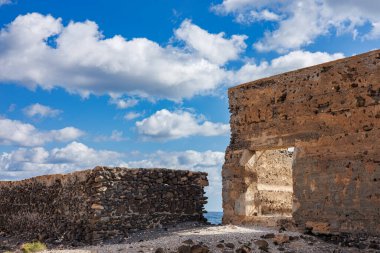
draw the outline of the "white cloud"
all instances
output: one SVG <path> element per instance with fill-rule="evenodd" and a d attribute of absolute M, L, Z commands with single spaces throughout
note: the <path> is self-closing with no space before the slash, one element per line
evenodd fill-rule
<path fill-rule="evenodd" d="M 206 193 L 209 198 L 209 202 L 205 207 L 209 210 L 221 210 L 222 182 L 221 168 L 224 162 L 224 152 L 207 151 L 201 152 L 190 150 L 179 152 L 170 152 L 158 151 L 150 155 L 147 155 L 146 159 L 128 162 L 123 165 L 125 166 L 135 168 L 159 168 L 182 169 L 187 169 L 193 171 L 202 171 L 208 173 L 209 187 L 206 188 Z"/>
<path fill-rule="evenodd" d="M 114 130 L 113 130 L 110 136 L 101 135 L 96 137 L 95 136 L 95 141 L 100 142 L 111 141 L 118 142 L 127 140 L 129 138 L 124 137 L 122 131 Z"/>
<path fill-rule="evenodd" d="M 291 10 L 291 17 L 283 20 L 279 23 L 279 28 L 272 32 L 266 32 L 264 38 L 254 45 L 257 50 L 264 51 L 276 50 L 279 52 L 285 52 L 289 49 L 297 49 L 301 47 L 312 43 L 317 36 L 327 33 L 329 28 L 329 20 L 322 16 L 319 9 L 321 8 L 320 4 L 313 0 L 303 1 L 296 1 L 288 6 Z M 305 24 L 307 24 L 307 29 L 305 29 Z"/>
<path fill-rule="evenodd" d="M 185 168 L 189 169 L 194 168 L 202 168 L 213 167 L 221 165 L 224 161 L 224 152 L 218 152 L 210 151 L 200 152 L 192 150 L 186 150 L 188 151 L 176 152 L 172 152 L 158 151 L 152 154 L 147 155 L 147 159 L 140 160 L 136 161 L 131 161 L 126 163 L 127 167 L 136 168 L 142 167 L 151 168 L 157 168 L 162 167 L 174 169 L 177 168 Z"/>
<path fill-rule="evenodd" d="M 252 63 L 247 63 L 243 66 L 235 73 L 235 77 L 232 83 L 237 84 L 255 80 L 266 77 L 281 73 L 322 63 L 345 57 L 340 53 L 330 54 L 323 52 L 294 51 L 287 54 L 271 60 L 270 62 L 264 61 L 258 64 Z"/>
<path fill-rule="evenodd" d="M 55 117 L 62 113 L 62 111 L 57 109 L 54 109 L 48 106 L 42 105 L 38 103 L 30 105 L 29 106 L 23 109 L 24 114 L 30 117 L 38 116 L 42 118 L 45 117 Z"/>
<path fill-rule="evenodd" d="M 56 141 L 65 142 L 74 140 L 78 138 L 84 134 L 82 131 L 76 128 L 72 127 L 67 127 L 57 130 L 51 130 L 44 134 L 47 136 L 45 140 L 48 141 Z"/>
<path fill-rule="evenodd" d="M 200 55 L 200 57 L 203 57 L 214 63 L 219 65 L 223 65 L 230 60 L 234 60 L 238 59 L 240 53 L 244 51 L 246 47 L 244 40 L 248 37 L 244 35 L 234 35 L 229 39 L 225 38 L 225 33 L 222 32 L 218 34 L 211 34 L 197 26 L 192 24 L 190 20 L 185 20 L 181 25 L 175 32 L 175 36 L 186 43 L 188 47 L 192 49 Z"/>
<path fill-rule="evenodd" d="M 143 115 L 141 113 L 133 112 L 129 112 L 125 114 L 124 117 L 125 120 L 132 120 L 140 117 L 141 116 Z"/>
<path fill-rule="evenodd" d="M 37 146 L 42 145 L 48 142 L 56 141 L 65 142 L 74 140 L 78 138 L 84 134 L 81 130 L 73 127 L 66 127 L 58 130 L 42 131 L 36 129 L 33 125 L 21 122 L 16 120 L 12 120 L 4 118 L 0 118 L 0 144 L 3 145 L 30 146 Z"/>
<path fill-rule="evenodd" d="M 61 162 L 74 164 L 79 165 L 82 167 L 91 167 L 97 165 L 103 165 L 106 163 L 115 163 L 111 160 L 121 157 L 120 153 L 112 151 L 102 150 L 98 151 L 88 147 L 82 143 L 76 142 L 72 142 L 65 147 L 60 149 L 58 148 L 51 150 L 49 161 L 55 163 Z"/>
<path fill-rule="evenodd" d="M 272 22 L 276 21 L 280 21 L 283 17 L 280 15 L 267 9 L 264 9 L 259 11 L 253 10 L 252 10 L 248 12 L 241 13 L 237 13 L 235 17 L 235 21 L 242 24 L 250 24 L 254 22 L 263 21 L 272 21 Z"/>
<path fill-rule="evenodd" d="M 10 0 L 0 0 L 0 6 L 3 5 L 9 4 L 13 2 Z"/>
<path fill-rule="evenodd" d="M 367 34 L 364 38 L 364 39 L 368 39 L 368 40 L 380 38 L 380 21 L 378 22 L 376 22 L 372 23 L 372 28 L 370 32 L 370 33 Z"/>
<path fill-rule="evenodd" d="M 0 180 L 18 180 L 27 178 L 38 175 L 60 173 L 66 173 L 77 170 L 93 168 L 98 165 L 104 165 L 115 166 L 121 164 L 120 158 L 122 154 L 117 152 L 105 150 L 94 150 L 79 142 L 73 142 L 62 148 L 55 148 L 49 151 L 48 151 L 41 147 L 31 148 L 20 148 L 12 152 L 0 154 Z"/>
<path fill-rule="evenodd" d="M 259 9 L 279 3 L 284 2 L 283 0 L 282 1 L 274 0 L 222 0 L 224 1 L 220 4 L 212 6 L 212 10 L 219 14 L 224 14 L 235 13 L 235 14 L 244 12 L 245 11 L 249 11 L 253 9 Z"/>
<path fill-rule="evenodd" d="M 158 140 L 169 140 L 182 138 L 196 135 L 201 136 L 214 136 L 226 134 L 229 132 L 229 124 L 215 123 L 209 121 L 205 121 L 202 117 L 197 117 L 196 115 L 186 111 L 179 111 L 171 112 L 165 109 L 158 111 L 149 117 L 135 123 L 139 134 L 143 139 Z"/>
<path fill-rule="evenodd" d="M 210 92 L 224 84 L 229 73 L 220 64 L 230 59 L 235 59 L 244 47 L 244 36 L 237 35 L 225 40 L 223 34 L 212 34 L 186 21 L 176 33 L 183 35 L 185 46 L 174 46 L 170 44 L 164 47 L 146 38 L 135 38 L 128 40 L 119 35 L 109 38 L 105 38 L 100 31 L 96 23 L 90 21 L 80 22 L 70 22 L 67 26 L 63 25 L 61 19 L 57 19 L 49 15 L 45 16 L 37 13 L 32 13 L 18 17 L 0 31 L 0 82 L 20 84 L 30 88 L 40 87 L 46 89 L 61 87 L 72 93 L 78 93 L 84 96 L 91 94 L 108 94 L 116 98 L 124 94 L 143 97 L 164 98 L 176 100 Z M 208 39 L 216 48 L 203 48 L 193 40 L 195 33 Z"/>
<path fill-rule="evenodd" d="M 138 104 L 139 101 L 136 99 L 126 99 L 116 98 L 112 98 L 110 101 L 111 104 L 115 104 L 118 109 L 124 109 L 128 108 L 133 107 Z"/>
<path fill-rule="evenodd" d="M 232 0 L 224 0 L 222 3 L 213 7 L 214 11 L 219 14 L 234 14 L 236 22 L 245 23 L 257 22 L 266 18 L 261 18 L 263 12 L 267 11 L 271 13 L 273 18 L 265 20 L 277 21 L 278 25 L 274 30 L 266 32 L 264 38 L 254 44 L 255 48 L 260 51 L 266 51 L 275 50 L 282 53 L 292 49 L 298 49 L 314 42 L 317 37 L 330 33 L 334 29 L 337 34 L 352 33 L 354 38 L 359 35 L 366 39 L 375 39 L 380 38 L 380 33 L 378 32 L 377 25 L 380 21 L 380 2 L 369 0 L 360 1 L 352 0 L 307 0 L 303 1 L 297 0 L 270 1 Z M 358 29 L 367 23 L 372 24 L 372 30 L 367 34 L 359 34 Z"/>
<path fill-rule="evenodd" d="M 251 19 L 259 21 L 261 20 L 274 21 L 278 21 L 282 18 L 279 15 L 266 9 L 263 10 L 259 12 L 257 11 L 252 11 L 249 13 L 251 17 Z"/>

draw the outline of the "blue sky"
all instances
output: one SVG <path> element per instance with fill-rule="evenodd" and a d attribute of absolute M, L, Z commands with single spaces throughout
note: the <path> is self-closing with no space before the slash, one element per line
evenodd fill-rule
<path fill-rule="evenodd" d="M 380 35 L 380 2 L 369 0 L 360 1 L 350 0 L 286 0 L 282 1 L 266 0 L 173 1 L 165 0 L 145 1 L 99 0 L 95 1 L 11 0 L 0 0 L 0 180 L 16 180 L 49 173 L 64 173 L 100 165 L 136 167 L 164 167 L 205 171 L 209 173 L 210 186 L 206 191 L 210 198 L 207 210 L 221 210 L 221 167 L 224 161 L 224 153 L 229 141 L 228 87 L 283 72 L 369 51 L 379 47 Z"/>

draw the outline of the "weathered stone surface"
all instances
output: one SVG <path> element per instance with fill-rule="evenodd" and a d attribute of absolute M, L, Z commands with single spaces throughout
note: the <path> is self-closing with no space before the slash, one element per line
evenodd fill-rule
<path fill-rule="evenodd" d="M 226 159 L 223 168 L 223 195 L 224 223 L 254 223 L 263 221 L 274 225 L 278 219 L 292 216 L 299 230 L 308 228 L 317 233 L 337 233 L 342 232 L 380 234 L 380 144 L 379 140 L 380 133 L 380 50 L 275 76 L 240 85 L 229 89 L 231 140 L 226 152 Z M 286 157 L 286 149 L 294 146 L 292 157 Z"/>
<path fill-rule="evenodd" d="M 35 239 L 43 235 L 43 239 L 81 241 L 93 243 L 107 239 L 118 238 L 123 238 L 133 231 L 190 221 L 204 222 L 204 205 L 207 201 L 204 195 L 204 186 L 208 184 L 207 173 L 160 169 L 135 169 L 96 167 L 95 169 L 64 175 L 55 175 L 43 176 L 15 182 L 0 182 L 0 231 L 12 235 L 21 235 Z M 186 180 L 173 181 L 173 178 L 186 178 Z"/>

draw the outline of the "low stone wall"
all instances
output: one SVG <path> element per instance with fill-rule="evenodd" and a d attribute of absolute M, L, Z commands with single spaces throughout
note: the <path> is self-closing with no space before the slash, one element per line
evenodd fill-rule
<path fill-rule="evenodd" d="M 95 169 L 77 172 L 65 175 L 55 175 L 43 176 L 15 182 L 0 182 L 0 231 L 10 234 L 23 235 L 32 239 L 37 238 L 41 240 L 48 239 L 72 240 L 94 243 L 107 239 L 127 236 L 132 231 L 158 227 L 188 221 L 205 221 L 203 216 L 204 206 L 207 202 L 203 188 L 208 185 L 207 173 L 195 172 L 180 170 L 154 169 L 133 169 L 97 167 Z"/>

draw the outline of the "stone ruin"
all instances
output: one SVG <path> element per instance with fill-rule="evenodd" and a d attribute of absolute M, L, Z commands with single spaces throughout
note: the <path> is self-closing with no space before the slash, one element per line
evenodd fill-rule
<path fill-rule="evenodd" d="M 256 223 L 274 225 L 288 220 L 300 230 L 307 230 L 316 233 L 364 233 L 380 236 L 380 53 L 380 49 L 368 53 L 278 75 L 233 87 L 228 90 L 230 110 L 231 140 L 226 152 L 226 160 L 222 170 L 223 178 L 223 223 L 244 224 L 252 224 Z"/>
<path fill-rule="evenodd" d="M 364 233 L 380 236 L 380 50 L 271 77 L 240 85 L 229 89 L 231 138 L 222 172 L 223 180 L 223 224 L 259 224 L 274 225 L 288 221 L 300 230 L 309 230 L 315 233 Z M 0 232 L 43 239 L 79 241 L 94 243 L 108 239 L 123 237 L 136 230 L 159 227 L 186 221 L 205 221 L 203 214 L 206 201 L 204 186 L 208 185 L 206 173 L 177 170 L 155 169 L 132 169 L 98 167 L 94 169 L 65 175 L 43 176 L 15 182 L 0 182 Z"/>
<path fill-rule="evenodd" d="M 97 243 L 104 240 L 122 238 L 127 237 L 130 232 L 151 228 L 155 228 L 189 221 L 202 223 L 206 221 L 203 215 L 207 197 L 205 197 L 204 187 L 208 185 L 207 173 L 182 170 L 154 169 L 133 169 L 97 167 L 92 170 L 82 171 L 64 175 L 51 175 L 37 177 L 20 181 L 0 182 L 0 232 L 30 239 L 65 241 L 79 241 L 89 243 Z"/>

